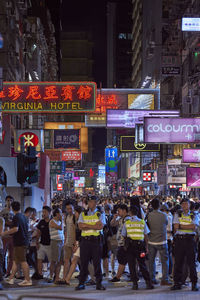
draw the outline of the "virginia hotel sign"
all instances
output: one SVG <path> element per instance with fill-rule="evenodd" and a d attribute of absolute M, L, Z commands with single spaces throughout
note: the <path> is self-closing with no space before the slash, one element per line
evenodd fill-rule
<path fill-rule="evenodd" d="M 91 112 L 95 111 L 96 101 L 96 84 L 93 82 L 25 82 L 4 82 L 2 91 L 0 91 L 0 101 L 2 101 L 2 111 L 5 112 L 65 112 L 75 113 L 84 112 Z"/>

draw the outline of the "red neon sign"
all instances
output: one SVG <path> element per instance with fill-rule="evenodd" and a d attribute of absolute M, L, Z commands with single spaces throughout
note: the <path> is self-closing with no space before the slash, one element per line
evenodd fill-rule
<path fill-rule="evenodd" d="M 3 91 L 0 92 L 0 101 L 2 101 L 2 111 L 5 112 L 51 112 L 72 112 L 76 113 L 85 112 L 94 112 L 96 104 L 96 84 L 93 82 L 26 82 L 4 82 L 3 87 Z"/>

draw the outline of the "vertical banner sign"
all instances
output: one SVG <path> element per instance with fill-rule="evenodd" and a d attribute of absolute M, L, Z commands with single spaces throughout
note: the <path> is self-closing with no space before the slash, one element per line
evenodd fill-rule
<path fill-rule="evenodd" d="M 54 148 L 58 149 L 59 148 L 74 148 L 78 149 L 80 148 L 79 143 L 79 130 L 75 129 L 69 129 L 67 130 L 54 130 Z"/>
<path fill-rule="evenodd" d="M 105 157 L 106 175 L 106 184 L 110 184 L 118 182 L 117 181 L 117 166 L 118 152 L 116 147 L 112 147 L 114 148 L 106 148 L 105 151 Z"/>
<path fill-rule="evenodd" d="M 158 172 L 157 181 L 158 185 L 165 185 L 167 182 L 167 171 L 166 164 L 159 164 L 158 168 Z"/>

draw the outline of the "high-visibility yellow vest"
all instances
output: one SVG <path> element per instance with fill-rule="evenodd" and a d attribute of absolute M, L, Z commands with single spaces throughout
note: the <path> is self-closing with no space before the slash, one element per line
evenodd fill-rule
<path fill-rule="evenodd" d="M 126 228 L 127 232 L 127 237 L 133 240 L 144 240 L 144 233 L 145 221 L 141 219 L 141 220 L 136 221 L 128 220 L 125 223 Z"/>
<path fill-rule="evenodd" d="M 94 215 L 90 215 L 90 216 L 84 214 L 84 213 L 82 214 L 84 222 L 85 223 L 91 225 L 95 225 L 99 220 L 98 214 L 100 213 L 96 212 Z M 89 236 L 99 236 L 100 234 L 100 230 L 82 230 L 81 235 L 82 236 L 84 237 Z"/>
<path fill-rule="evenodd" d="M 179 221 L 180 225 L 191 225 L 192 223 L 192 219 L 191 214 L 188 216 L 184 216 L 182 213 L 180 217 L 179 216 Z M 189 233 L 193 233 L 195 231 L 191 229 L 185 230 L 187 229 L 182 230 L 184 229 L 178 229 L 179 232 Z"/>

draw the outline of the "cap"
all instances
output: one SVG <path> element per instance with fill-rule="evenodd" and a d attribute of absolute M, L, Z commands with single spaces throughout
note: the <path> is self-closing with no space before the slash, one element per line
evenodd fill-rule
<path fill-rule="evenodd" d="M 191 203 L 189 202 L 191 201 L 187 198 L 183 198 L 180 203 L 181 204 L 185 202 Z"/>
<path fill-rule="evenodd" d="M 168 207 L 167 203 L 165 203 L 161 205 L 161 210 L 163 210 L 168 211 L 169 209 L 169 205 Z"/>
<path fill-rule="evenodd" d="M 96 196 L 92 195 L 94 196 L 89 197 L 88 201 L 89 199 L 89 201 L 92 200 L 97 201 L 98 200 Z"/>

